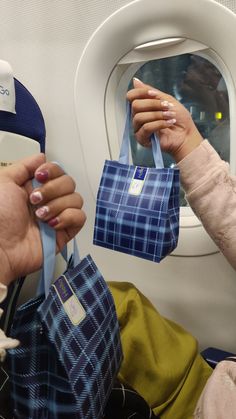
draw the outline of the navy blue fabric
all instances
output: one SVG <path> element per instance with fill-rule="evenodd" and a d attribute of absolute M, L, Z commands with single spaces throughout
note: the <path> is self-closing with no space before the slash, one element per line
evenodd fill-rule
<path fill-rule="evenodd" d="M 40 143 L 41 152 L 45 152 L 45 139 L 46 133 L 44 120 L 40 109 L 36 101 L 29 91 L 16 79 L 14 79 L 15 86 L 16 104 L 16 114 L 11 113 L 3 111 L 0 111 L 0 131 L 5 131 L 21 135 L 27 137 L 36 141 Z"/>
<path fill-rule="evenodd" d="M 69 319 L 62 304 L 55 287 L 51 286 L 47 298 L 40 296 L 31 300 L 17 309 L 11 332 L 11 336 L 19 339 L 21 343 L 19 347 L 9 351 L 9 366 L 12 390 L 12 400 L 15 418 L 34 419 L 98 419 L 102 418 L 104 409 L 122 360 L 122 352 L 117 318 L 113 298 L 104 280 L 90 256 L 86 256 L 74 269 L 68 268 L 64 275 L 81 303 L 86 313 L 86 317 L 76 327 Z"/>
<path fill-rule="evenodd" d="M 93 243 L 100 246 L 132 255 L 156 262 L 159 262 L 176 248 L 178 242 L 179 228 L 179 195 L 180 189 L 179 170 L 176 168 L 147 168 L 146 175 L 140 195 L 132 195 L 129 190 L 134 174 L 136 170 L 136 166 L 124 164 L 116 161 L 111 161 L 107 160 L 105 163 L 97 196 Z"/>

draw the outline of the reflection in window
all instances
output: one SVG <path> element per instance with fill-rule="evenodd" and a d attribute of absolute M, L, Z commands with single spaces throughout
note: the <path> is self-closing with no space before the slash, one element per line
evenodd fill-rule
<path fill-rule="evenodd" d="M 229 106 L 227 88 L 224 80 L 221 74 L 215 66 L 207 60 L 197 55 L 191 54 L 186 54 L 178 56 L 150 61 L 145 64 L 136 72 L 134 76 L 151 85 L 163 91 L 176 97 L 190 112 L 195 123 L 203 137 L 208 139 L 222 159 L 229 162 L 230 154 L 229 115 Z M 138 144 L 131 133 L 131 146 L 133 161 L 135 165 L 155 166 L 154 165 L 151 149 L 145 148 Z M 167 154 L 163 153 L 164 164 L 167 168 L 174 163 L 171 157 Z M 184 206 L 188 205 L 184 197 L 184 192 L 181 190 L 181 205 Z M 129 89 L 133 87 L 131 83 Z"/>

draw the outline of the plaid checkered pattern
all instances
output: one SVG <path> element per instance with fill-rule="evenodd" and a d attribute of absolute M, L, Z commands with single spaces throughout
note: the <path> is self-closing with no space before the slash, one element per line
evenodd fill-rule
<path fill-rule="evenodd" d="M 180 188 L 179 171 L 177 168 L 148 168 L 141 192 L 138 196 L 128 193 L 136 168 L 135 166 L 122 164 L 116 161 L 106 161 L 105 163 L 97 197 L 96 214 L 94 230 L 94 244 L 118 251 L 150 260 L 156 262 L 160 262 L 164 257 L 172 252 L 177 245 L 179 230 L 179 192 Z"/>
<path fill-rule="evenodd" d="M 155 415 L 148 404 L 139 393 L 129 386 L 125 386 L 117 380 L 114 385 L 106 407 L 104 419 L 153 419 L 160 419 L 160 417 Z"/>
<path fill-rule="evenodd" d="M 113 298 L 104 280 L 90 256 L 86 256 L 75 269 L 68 269 L 64 274 L 83 307 L 87 315 L 78 325 L 74 326 L 67 315 L 62 304 L 55 287 L 51 286 L 49 294 L 45 300 L 42 296 L 31 300 L 18 309 L 14 321 L 11 335 L 20 340 L 22 344 L 17 348 L 9 351 L 9 362 L 12 390 L 12 402 L 14 406 L 14 417 L 28 419 L 42 419 L 46 418 L 55 419 L 97 419 L 101 418 L 122 359 L 122 352 L 120 340 L 119 329 Z"/>

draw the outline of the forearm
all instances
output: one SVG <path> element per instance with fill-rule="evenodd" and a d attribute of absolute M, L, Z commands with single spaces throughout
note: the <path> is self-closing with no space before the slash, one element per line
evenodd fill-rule
<path fill-rule="evenodd" d="M 209 143 L 205 139 L 198 147 L 177 164 L 180 169 L 182 184 L 185 190 L 187 199 L 190 205 L 197 216 L 202 222 L 206 230 L 211 237 L 228 260 L 234 269 L 236 269 L 236 177 L 229 174 L 229 164 L 223 161 Z"/>

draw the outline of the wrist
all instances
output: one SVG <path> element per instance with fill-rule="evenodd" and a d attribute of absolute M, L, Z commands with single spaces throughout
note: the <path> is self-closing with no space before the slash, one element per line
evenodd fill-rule
<path fill-rule="evenodd" d="M 176 163 L 178 163 L 199 146 L 203 140 L 203 138 L 200 133 L 197 130 L 192 133 L 188 134 L 183 142 L 180 146 L 173 154 L 173 158 L 175 159 Z"/>

